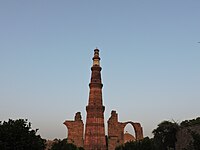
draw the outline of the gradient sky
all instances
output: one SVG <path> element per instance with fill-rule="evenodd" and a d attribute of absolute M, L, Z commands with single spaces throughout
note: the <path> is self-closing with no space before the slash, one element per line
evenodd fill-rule
<path fill-rule="evenodd" d="M 63 123 L 64 121 L 73 119 L 76 112 L 81 111 L 84 122 L 86 117 L 85 107 L 88 101 L 90 74 L 90 68 L 92 64 L 93 51 L 97 46 L 100 50 L 101 64 L 102 68 L 103 92 L 103 102 L 106 108 L 105 115 L 105 122 L 107 128 L 107 121 L 110 116 L 110 112 L 114 109 L 118 112 L 120 121 L 125 121 L 130 120 L 141 123 L 143 127 L 145 136 L 152 136 L 151 132 L 162 120 L 174 120 L 180 123 L 182 120 L 195 118 L 200 115 L 200 42 L 200 0 L 169 0 L 165 1 L 159 0 L 128 0 L 124 1 L 114 0 L 103 0 L 99 1 L 85 0 L 28 0 L 0 0 L 0 120 L 26 118 L 31 122 L 34 129 L 39 128 L 39 134 L 44 138 L 50 139 L 59 138 L 66 138 L 67 130 Z"/>

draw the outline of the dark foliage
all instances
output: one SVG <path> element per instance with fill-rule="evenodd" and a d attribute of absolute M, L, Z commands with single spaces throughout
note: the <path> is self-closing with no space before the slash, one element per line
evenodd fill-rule
<path fill-rule="evenodd" d="M 192 139 L 190 143 L 187 147 L 188 148 L 183 149 L 186 150 L 200 150 L 200 134 L 197 133 L 193 131 L 189 130 L 190 134 L 191 132 Z"/>
<path fill-rule="evenodd" d="M 153 139 L 150 139 L 147 137 L 142 140 L 132 142 L 128 142 L 123 145 L 116 148 L 115 150 L 155 150 Z"/>
<path fill-rule="evenodd" d="M 190 120 L 186 120 L 182 122 L 181 122 L 180 126 L 183 127 L 187 127 L 195 125 L 200 125 L 200 117 L 198 117 L 198 118 Z"/>
<path fill-rule="evenodd" d="M 31 129 L 31 123 L 28 123 L 27 120 L 22 119 L 14 120 L 9 119 L 8 123 L 7 121 L 2 122 L 4 123 L 0 122 L 0 149 L 3 150 L 43 150 L 45 147 L 45 140 L 44 140 L 39 136 L 41 135 L 36 135 L 37 129 L 35 130 Z"/>
<path fill-rule="evenodd" d="M 161 150 L 166 150 L 171 149 L 169 148 L 175 149 L 175 144 L 177 140 L 176 138 L 176 134 L 179 128 L 179 125 L 177 123 L 173 123 L 168 121 L 164 121 L 160 123 L 157 128 L 153 130 L 155 146 L 156 146 L 156 149 Z"/>
<path fill-rule="evenodd" d="M 64 140 L 56 140 L 53 145 L 51 149 L 52 150 L 84 150 L 82 147 L 78 148 L 73 144 L 67 142 L 67 139 L 62 139 Z"/>

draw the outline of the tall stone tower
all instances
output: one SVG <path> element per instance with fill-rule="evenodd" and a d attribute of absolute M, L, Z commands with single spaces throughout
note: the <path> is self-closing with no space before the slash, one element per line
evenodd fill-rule
<path fill-rule="evenodd" d="M 99 51 L 100 50 L 96 49 L 94 51 L 93 64 L 91 68 L 92 73 L 91 74 L 91 78 L 89 86 L 90 90 L 89 95 L 89 99 L 88 104 L 86 107 L 87 114 L 85 130 L 85 135 L 84 132 L 84 124 L 82 120 L 81 113 L 79 112 L 76 113 L 74 120 L 66 120 L 64 123 L 68 129 L 68 142 L 74 144 L 79 147 L 84 147 L 85 150 L 115 150 L 116 146 L 118 146 L 122 144 L 124 144 L 124 129 L 128 123 L 129 124 L 130 124 L 135 132 L 135 140 L 138 140 L 143 139 L 143 129 L 140 124 L 140 123 L 130 121 L 124 122 L 119 122 L 118 119 L 118 115 L 114 109 L 111 113 L 111 116 L 108 121 L 108 143 L 106 143 L 105 131 L 104 120 L 104 113 L 105 107 L 103 106 L 102 95 L 102 89 L 103 85 L 101 79 L 101 69 L 100 62 Z"/>
<path fill-rule="evenodd" d="M 104 117 L 104 113 L 105 107 L 103 106 L 102 97 L 102 89 L 103 85 L 101 81 L 101 70 L 100 63 L 99 50 L 95 48 L 94 53 L 93 61 L 93 65 L 91 68 L 92 73 L 91 74 L 91 80 L 89 85 L 90 89 L 89 96 L 89 101 L 87 106 L 86 107 L 87 114 L 86 123 L 85 135 L 84 144 L 84 149 L 87 150 L 106 150 L 106 141 L 105 134 Z"/>

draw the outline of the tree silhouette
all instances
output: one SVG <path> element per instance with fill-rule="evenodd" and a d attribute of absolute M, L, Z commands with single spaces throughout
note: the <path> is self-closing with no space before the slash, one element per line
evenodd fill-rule
<path fill-rule="evenodd" d="M 38 129 L 35 130 L 31 129 L 31 125 L 30 121 L 28 124 L 27 120 L 21 119 L 15 120 L 9 119 L 7 123 L 6 121 L 2 122 L 0 120 L 0 149 L 3 150 L 43 150 L 45 147 L 45 143 L 44 145 L 45 140 L 44 140 L 39 136 L 41 135 L 36 135 L 36 133 Z"/>
<path fill-rule="evenodd" d="M 176 134 L 179 128 L 179 125 L 177 123 L 173 123 L 168 121 L 164 121 L 160 123 L 157 128 L 153 130 L 154 137 L 154 141 L 157 148 L 157 149 L 162 150 L 166 150 L 171 148 L 175 149 L 175 144 L 177 140 L 176 138 Z"/>
<path fill-rule="evenodd" d="M 58 139 L 54 140 L 54 144 L 52 146 L 51 150 L 85 150 L 81 147 L 82 148 L 77 148 L 74 144 L 70 143 L 67 142 L 67 139 L 59 140 L 61 139 L 57 140 Z"/>
<path fill-rule="evenodd" d="M 123 145 L 120 146 L 115 149 L 116 150 L 155 150 L 154 143 L 153 144 L 153 139 L 148 139 L 150 138 L 146 137 L 143 139 L 138 141 L 134 141 L 128 142 Z"/>

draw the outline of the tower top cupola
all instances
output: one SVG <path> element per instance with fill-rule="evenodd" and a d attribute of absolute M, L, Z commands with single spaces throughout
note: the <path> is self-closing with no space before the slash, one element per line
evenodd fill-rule
<path fill-rule="evenodd" d="M 93 66 L 100 66 L 100 60 L 99 53 L 99 49 L 96 48 L 94 51 L 93 64 Z"/>

